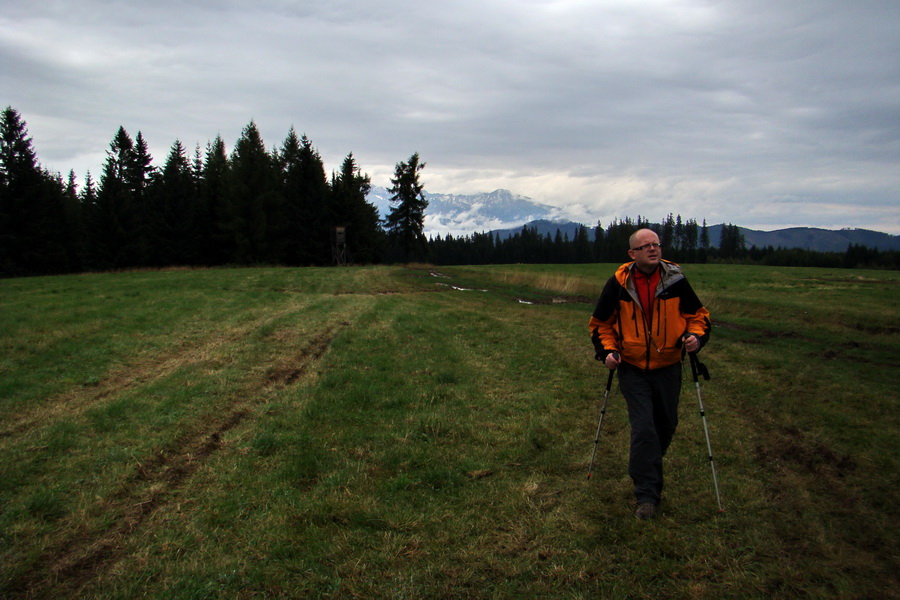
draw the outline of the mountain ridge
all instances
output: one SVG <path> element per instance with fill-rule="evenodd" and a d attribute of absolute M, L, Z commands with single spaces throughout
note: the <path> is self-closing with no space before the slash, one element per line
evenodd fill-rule
<path fill-rule="evenodd" d="M 425 235 L 447 235 L 462 236 L 493 229 L 519 226 L 539 219 L 559 219 L 560 209 L 536 201 L 526 196 L 519 195 L 504 189 L 468 195 L 458 194 L 424 193 L 429 205 L 425 215 Z M 390 211 L 390 191 L 382 187 L 373 186 L 367 197 L 368 201 L 376 206 L 384 219 Z"/>
<path fill-rule="evenodd" d="M 425 232 L 428 237 L 452 235 L 456 237 L 470 236 L 475 233 L 489 233 L 504 239 L 522 231 L 523 226 L 536 229 L 539 234 L 555 236 L 556 230 L 572 239 L 576 231 L 585 224 L 564 218 L 562 210 L 504 189 L 469 195 L 456 194 L 424 193 L 429 204 L 425 217 Z M 851 244 L 879 250 L 900 250 L 900 236 L 866 229 L 850 228 L 835 230 L 813 227 L 792 227 L 769 231 L 756 230 L 738 226 L 740 233 L 744 236 L 746 247 L 798 248 L 822 252 L 844 252 Z M 390 211 L 390 190 L 373 185 L 367 198 L 369 202 L 375 205 L 383 219 Z M 718 246 L 723 224 L 708 225 L 709 238 L 712 246 Z M 593 239 L 593 226 L 587 226 Z"/>
<path fill-rule="evenodd" d="M 744 237 L 746 248 L 756 247 L 761 248 L 769 247 L 791 249 L 802 249 L 821 252 L 845 252 L 850 245 L 857 245 L 882 251 L 889 250 L 900 250 L 900 236 L 893 235 L 866 229 L 852 228 L 833 230 L 811 227 L 794 227 L 770 231 L 755 230 L 738 226 L 739 231 Z M 533 229 L 542 236 L 549 235 L 554 236 L 558 229 L 563 236 L 573 239 L 575 233 L 583 224 L 571 221 L 563 222 L 535 221 L 521 226 L 489 231 L 488 233 L 505 239 L 522 231 L 523 226 Z M 718 247 L 724 223 L 708 226 L 708 232 L 711 246 Z M 594 238 L 593 228 L 589 227 L 590 240 Z"/>

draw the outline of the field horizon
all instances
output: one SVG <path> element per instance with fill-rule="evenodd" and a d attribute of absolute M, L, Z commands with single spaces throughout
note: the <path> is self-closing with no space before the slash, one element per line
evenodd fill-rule
<path fill-rule="evenodd" d="M 624 402 L 614 383 L 590 481 L 586 477 L 607 373 L 594 359 L 586 327 L 596 296 L 617 264 L 454 267 L 424 265 L 322 268 L 177 269 L 0 280 L 0 595 L 4 598 L 898 598 L 898 536 L 891 511 L 898 501 L 898 272 L 886 271 L 685 264 L 686 275 L 712 314 L 713 337 L 701 356 L 713 376 L 702 387 L 724 510 L 718 512 L 691 370 L 685 369 L 679 429 L 665 463 L 667 486 L 658 520 L 636 521 L 627 468 L 628 423 Z"/>

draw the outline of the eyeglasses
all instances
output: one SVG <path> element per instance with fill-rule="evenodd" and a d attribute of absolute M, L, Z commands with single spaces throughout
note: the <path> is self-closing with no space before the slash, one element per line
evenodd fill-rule
<path fill-rule="evenodd" d="M 639 247 L 633 248 L 630 250 L 635 251 L 644 251 L 648 250 L 652 248 L 658 249 L 662 247 L 660 243 L 655 242 L 651 243 L 645 244 Z"/>

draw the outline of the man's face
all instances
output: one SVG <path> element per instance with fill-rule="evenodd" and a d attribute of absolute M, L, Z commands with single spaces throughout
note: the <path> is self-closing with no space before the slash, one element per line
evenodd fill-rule
<path fill-rule="evenodd" d="M 639 232 L 633 245 L 629 252 L 629 256 L 635 261 L 637 268 L 644 272 L 649 273 L 657 267 L 660 261 L 662 253 L 660 246 L 653 247 L 648 244 L 659 244 L 659 239 L 656 233 L 648 230 Z"/>

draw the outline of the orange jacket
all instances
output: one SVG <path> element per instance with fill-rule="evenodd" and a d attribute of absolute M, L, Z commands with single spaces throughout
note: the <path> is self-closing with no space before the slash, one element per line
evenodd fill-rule
<path fill-rule="evenodd" d="M 685 334 L 695 334 L 703 347 L 708 340 L 711 328 L 709 313 L 703 306 L 677 264 L 663 260 L 660 264 L 660 279 L 650 314 L 645 314 L 633 283 L 634 262 L 623 264 L 605 285 L 589 323 L 596 359 L 603 360 L 613 351 L 619 352 L 622 360 L 642 369 L 651 370 L 677 363 L 683 358 L 682 339 Z"/>

